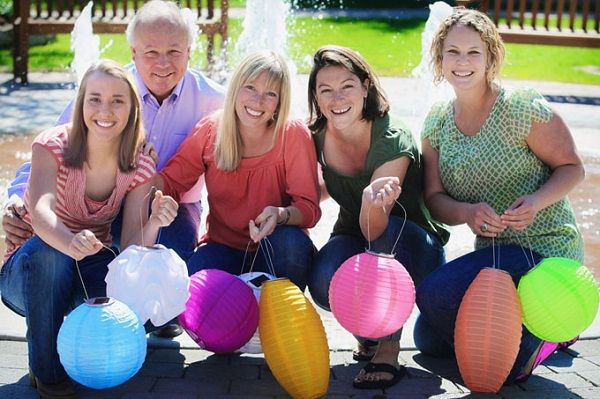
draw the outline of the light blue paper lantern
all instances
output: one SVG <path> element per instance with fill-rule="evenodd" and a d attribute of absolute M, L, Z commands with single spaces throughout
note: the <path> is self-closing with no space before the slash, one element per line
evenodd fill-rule
<path fill-rule="evenodd" d="M 80 305 L 68 315 L 59 331 L 57 343 L 57 348 L 61 362 L 67 373 L 72 379 L 85 386 L 96 389 L 102 389 L 116 386 L 128 380 L 139 371 L 145 359 L 146 353 L 146 337 L 144 328 L 135 314 L 124 304 L 112 298 L 101 297 L 91 299 Z"/>

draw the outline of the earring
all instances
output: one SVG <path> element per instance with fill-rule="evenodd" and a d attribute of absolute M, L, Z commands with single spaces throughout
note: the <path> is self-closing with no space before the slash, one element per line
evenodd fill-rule
<path fill-rule="evenodd" d="M 366 111 L 367 105 L 367 97 L 364 97 L 363 100 L 363 111 Z"/>

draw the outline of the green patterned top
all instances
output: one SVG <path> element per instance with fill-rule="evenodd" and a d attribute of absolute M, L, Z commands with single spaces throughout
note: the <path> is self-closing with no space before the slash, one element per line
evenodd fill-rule
<path fill-rule="evenodd" d="M 501 89 L 486 120 L 478 133 L 472 136 L 463 135 L 455 124 L 452 102 L 434 105 L 424 123 L 422 139 L 428 139 L 432 147 L 438 152 L 441 181 L 447 193 L 456 200 L 471 203 L 486 202 L 500 215 L 519 197 L 536 192 L 548 179 L 552 172 L 530 149 L 525 140 L 529 133 L 533 122 L 546 123 L 550 121 L 552 112 L 546 100 L 534 89 L 519 89 L 511 90 Z M 583 238 L 577 226 L 574 212 L 567 197 L 538 212 L 534 222 L 526 229 L 520 232 L 509 228 L 496 237 L 496 244 L 515 244 L 529 247 L 544 257 L 559 256 L 583 261 Z M 476 236 L 476 249 L 492 245 L 491 238 Z"/>

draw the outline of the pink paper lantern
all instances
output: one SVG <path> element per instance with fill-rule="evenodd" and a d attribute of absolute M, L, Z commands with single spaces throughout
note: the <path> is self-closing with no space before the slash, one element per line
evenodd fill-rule
<path fill-rule="evenodd" d="M 402 264 L 391 255 L 366 252 L 354 256 L 345 261 L 334 275 L 330 285 L 329 300 L 333 315 L 344 328 L 353 334 L 362 337 L 376 339 L 392 334 L 401 328 L 411 314 L 415 301 L 415 288 L 411 277 Z"/>
<path fill-rule="evenodd" d="M 231 352 L 241 347 L 253 336 L 258 324 L 258 305 L 251 288 L 238 278 L 226 272 L 215 269 L 206 269 L 195 273 L 190 279 L 190 297 L 186 305 L 186 309 L 179 317 L 180 324 L 190 336 L 201 348 L 218 353 L 226 353 Z"/>

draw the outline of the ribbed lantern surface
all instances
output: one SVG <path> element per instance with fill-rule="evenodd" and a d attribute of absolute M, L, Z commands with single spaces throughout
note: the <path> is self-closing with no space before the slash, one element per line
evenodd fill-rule
<path fill-rule="evenodd" d="M 85 386 L 96 389 L 110 388 L 122 384 L 138 372 L 144 362 L 146 354 L 146 338 L 145 331 L 136 314 L 124 304 L 112 298 L 92 298 L 74 309 L 63 322 L 58 334 L 57 347 L 61 363 L 68 374 L 72 379 Z"/>
<path fill-rule="evenodd" d="M 130 246 L 126 249 L 107 266 L 109 270 L 105 279 L 107 286 L 107 295 L 117 299 L 126 304 L 135 312 L 143 324 L 149 320 L 156 326 L 161 326 L 176 317 L 185 310 L 185 305 L 189 297 L 188 287 L 189 283 L 188 271 L 185 262 L 172 250 L 159 245 L 153 247 Z"/>
<path fill-rule="evenodd" d="M 497 392 L 505 381 L 513 365 L 518 353 L 522 333 L 521 312 L 517 291 L 510 275 L 498 269 L 485 268 L 480 271 L 467 290 L 461 302 L 456 321 L 454 338 L 456 357 L 461 375 L 467 387 L 471 390 L 477 392 Z"/>
<path fill-rule="evenodd" d="M 224 271 L 213 269 L 206 269 L 196 273 L 191 277 L 190 288 L 190 297 L 186 305 L 186 310 L 178 317 L 181 325 L 194 341 L 204 349 L 218 353 L 226 353 L 234 351 L 244 345 L 253 336 L 258 324 L 258 305 L 251 289 L 240 279 Z"/>
<path fill-rule="evenodd" d="M 321 319 L 312 305 L 298 288 L 288 279 L 275 279 L 263 283 L 260 301 L 260 312 L 259 331 L 265 358 L 275 378 L 290 395 L 295 398 L 318 398 L 323 396 L 327 393 L 329 382 L 329 351 L 326 335 Z"/>
<path fill-rule="evenodd" d="M 544 259 L 534 268 L 521 278 L 518 289 L 523 312 L 523 324 L 535 335 L 544 340 L 552 342 L 562 342 L 571 340 L 580 334 L 592 324 L 598 310 L 599 300 L 598 285 L 591 272 L 577 261 L 565 258 L 553 257 Z"/>
<path fill-rule="evenodd" d="M 391 334 L 399 330 L 411 314 L 415 301 L 415 290 L 413 281 L 403 265 L 390 255 L 383 255 L 366 252 L 354 256 L 346 260 L 335 273 L 330 284 L 329 301 L 333 315 L 344 328 L 353 334 L 361 337 L 377 339 Z"/>

